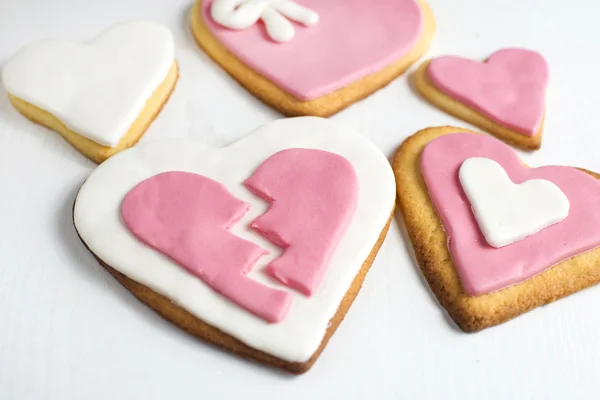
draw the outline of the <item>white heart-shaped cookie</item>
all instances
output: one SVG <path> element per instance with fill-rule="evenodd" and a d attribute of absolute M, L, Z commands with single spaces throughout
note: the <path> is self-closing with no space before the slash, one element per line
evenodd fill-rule
<path fill-rule="evenodd" d="M 322 348 L 329 326 L 337 312 L 366 260 L 373 256 L 372 250 L 377 247 L 394 208 L 395 192 L 394 176 L 386 158 L 373 144 L 348 128 L 320 118 L 307 117 L 275 121 L 266 125 L 238 142 L 219 150 L 191 141 L 163 141 L 137 146 L 113 157 L 98 167 L 83 185 L 77 197 L 74 212 L 74 221 L 81 239 L 100 260 L 135 281 L 166 297 L 197 318 L 242 342 L 246 345 L 286 363 L 307 363 Z M 232 232 L 269 250 L 271 254 L 260 259 L 247 276 L 265 285 L 289 291 L 293 296 L 293 302 L 285 319 L 277 323 L 269 323 L 231 302 L 167 257 L 142 243 L 125 226 L 121 217 L 121 205 L 128 192 L 141 181 L 166 171 L 185 171 L 203 175 L 225 185 L 233 196 L 251 205 L 250 211 L 234 225 Z M 290 148 L 306 148 L 323 150 L 340 155 L 349 161 L 356 172 L 359 188 L 356 208 L 350 222 L 334 252 L 323 280 L 312 296 L 306 296 L 279 284 L 264 273 L 265 266 L 282 252 L 250 228 L 250 222 L 268 210 L 268 204 L 250 192 L 242 183 L 268 158 L 279 151 Z"/>
<path fill-rule="evenodd" d="M 172 35 L 165 27 L 149 22 L 132 22 L 114 26 L 90 43 L 84 44 L 55 40 L 47 40 L 31 44 L 23 48 L 7 63 L 2 72 L 2 80 L 7 91 L 11 96 L 49 113 L 56 118 L 68 129 L 102 146 L 116 147 L 144 110 L 152 95 L 167 78 L 174 66 L 174 43 Z M 30 110 L 15 104 L 25 115 L 47 126 L 52 125 L 39 116 L 29 114 Z M 166 98 L 161 98 L 149 113 L 150 120 L 159 110 Z M 170 92 L 170 88 L 162 97 L 166 97 Z"/>
<path fill-rule="evenodd" d="M 496 248 L 508 245 L 535 233 L 566 218 L 569 212 L 569 201 L 564 193 L 553 183 L 547 180 L 539 179 L 534 179 L 518 184 L 512 182 L 501 165 L 491 159 L 479 157 L 473 157 L 464 161 L 459 170 L 459 178 L 462 186 L 468 198 L 479 226 L 488 244 Z"/>

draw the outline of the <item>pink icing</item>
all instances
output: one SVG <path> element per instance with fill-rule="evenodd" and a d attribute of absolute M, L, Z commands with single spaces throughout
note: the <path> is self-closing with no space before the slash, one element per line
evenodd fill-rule
<path fill-rule="evenodd" d="M 349 223 L 357 204 L 358 196 L 358 180 L 352 165 L 345 158 L 325 151 L 310 149 L 288 149 L 279 152 L 267 159 L 245 183 L 248 189 L 271 204 L 268 211 L 253 221 L 251 226 L 284 250 L 283 254 L 271 262 L 267 267 L 267 272 L 283 283 L 307 295 L 311 295 L 324 277 L 330 258 Z"/>
<path fill-rule="evenodd" d="M 231 233 L 229 229 L 246 214 L 250 206 L 231 195 L 223 185 L 203 176 L 186 172 L 167 172 L 156 175 L 141 182 L 128 193 L 122 205 L 122 216 L 126 226 L 139 240 L 169 257 L 210 286 L 216 291 L 245 309 L 270 322 L 278 322 L 284 318 L 291 304 L 292 298 L 289 293 L 267 287 L 245 276 L 260 257 L 268 252 L 264 249 Z"/>
<path fill-rule="evenodd" d="M 481 295 L 521 282 L 564 260 L 600 246 L 600 182 L 586 173 L 569 167 L 549 166 L 538 168 L 526 168 L 511 148 L 496 140 L 483 135 L 458 133 L 440 137 L 430 142 L 421 155 L 421 170 L 431 197 L 448 237 L 448 247 L 464 288 L 470 295 Z M 515 243 L 496 249 L 488 245 L 479 229 L 468 200 L 462 189 L 458 177 L 459 168 L 466 159 L 472 157 L 485 157 L 496 161 L 504 168 L 513 182 L 518 183 L 531 179 L 545 179 L 554 183 L 565 193 L 570 203 L 569 215 L 562 221 Z"/>
<path fill-rule="evenodd" d="M 319 22 L 310 28 L 294 23 L 296 32 L 292 40 L 283 44 L 272 41 L 268 36 L 262 23 L 258 23 L 245 30 L 237 31 L 227 29 L 214 22 L 210 16 L 210 7 L 212 0 L 204 1 L 203 18 L 213 35 L 231 52 L 246 65 L 298 99 L 303 101 L 314 99 L 344 87 L 370 74 L 378 71 L 404 56 L 415 43 L 422 29 L 422 13 L 415 0 L 295 0 L 299 4 L 305 6 L 319 14 Z"/>
<path fill-rule="evenodd" d="M 505 49 L 496 52 L 484 63 L 453 56 L 446 56 L 433 59 L 427 69 L 428 78 L 441 91 L 498 123 L 525 135 L 532 136 L 536 134 L 543 120 L 546 87 L 548 82 L 548 66 L 544 58 L 536 52 L 520 49 Z"/>

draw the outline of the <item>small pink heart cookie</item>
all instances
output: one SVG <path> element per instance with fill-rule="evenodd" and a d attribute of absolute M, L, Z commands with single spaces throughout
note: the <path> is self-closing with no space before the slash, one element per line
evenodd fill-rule
<path fill-rule="evenodd" d="M 415 75 L 415 86 L 428 101 L 447 112 L 475 125 L 520 148 L 532 150 L 540 148 L 545 108 L 545 96 L 549 77 L 548 66 L 545 60 L 538 52 L 522 49 L 503 49 L 493 53 L 484 63 L 454 56 L 442 56 L 423 63 Z"/>
<path fill-rule="evenodd" d="M 597 174 L 568 167 L 552 167 L 529 168 L 524 166 L 512 149 L 496 139 L 452 127 L 427 128 L 407 139 L 397 152 L 393 165 L 396 176 L 399 202 L 419 265 L 435 294 L 457 324 L 465 331 L 475 331 L 501 323 L 518 315 L 599 282 L 600 278 L 600 185 Z"/>
<path fill-rule="evenodd" d="M 314 115 L 326 118 L 384 86 L 401 74 L 427 50 L 435 28 L 432 13 L 424 0 L 379 0 L 375 2 L 364 0 L 267 0 L 258 2 L 246 0 L 197 0 L 191 15 L 192 30 L 200 46 L 234 78 L 260 99 L 287 115 Z"/>
<path fill-rule="evenodd" d="M 74 207 L 74 222 L 81 239 L 103 266 L 137 297 L 167 319 L 194 335 L 249 358 L 296 373 L 304 372 L 313 364 L 348 310 L 386 234 L 395 201 L 394 177 L 386 157 L 362 136 L 331 121 L 310 117 L 274 121 L 236 143 L 221 149 L 210 148 L 191 141 L 173 141 L 149 143 L 123 152 L 98 167 L 81 188 Z"/>

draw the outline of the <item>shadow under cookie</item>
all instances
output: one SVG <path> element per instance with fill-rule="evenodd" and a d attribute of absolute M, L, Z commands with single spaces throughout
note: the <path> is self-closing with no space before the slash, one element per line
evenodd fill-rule
<path fill-rule="evenodd" d="M 363 263 L 361 268 L 347 291 L 329 325 L 321 343 L 313 355 L 306 362 L 291 362 L 283 360 L 251 347 L 230 335 L 196 317 L 165 296 L 161 295 L 112 268 L 91 251 L 80 235 L 80 240 L 106 270 L 136 297 L 165 319 L 192 335 L 242 357 L 296 374 L 300 374 L 309 370 L 318 358 L 344 318 L 359 292 L 366 276 L 386 236 L 393 217 L 393 209 L 390 218 L 387 222 L 369 256 Z"/>

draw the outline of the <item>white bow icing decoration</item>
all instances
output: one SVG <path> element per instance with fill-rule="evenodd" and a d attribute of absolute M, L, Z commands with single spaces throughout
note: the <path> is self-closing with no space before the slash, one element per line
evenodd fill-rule
<path fill-rule="evenodd" d="M 318 14 L 311 10 L 299 5 L 291 0 L 214 0 L 211 6 L 211 16 L 217 23 L 228 28 L 238 30 L 245 29 L 253 25 L 260 19 L 264 22 L 268 34 L 275 42 L 286 42 L 294 38 L 295 30 L 292 24 L 289 20 L 293 20 L 306 26 L 311 26 L 317 23 L 319 19 Z"/>

